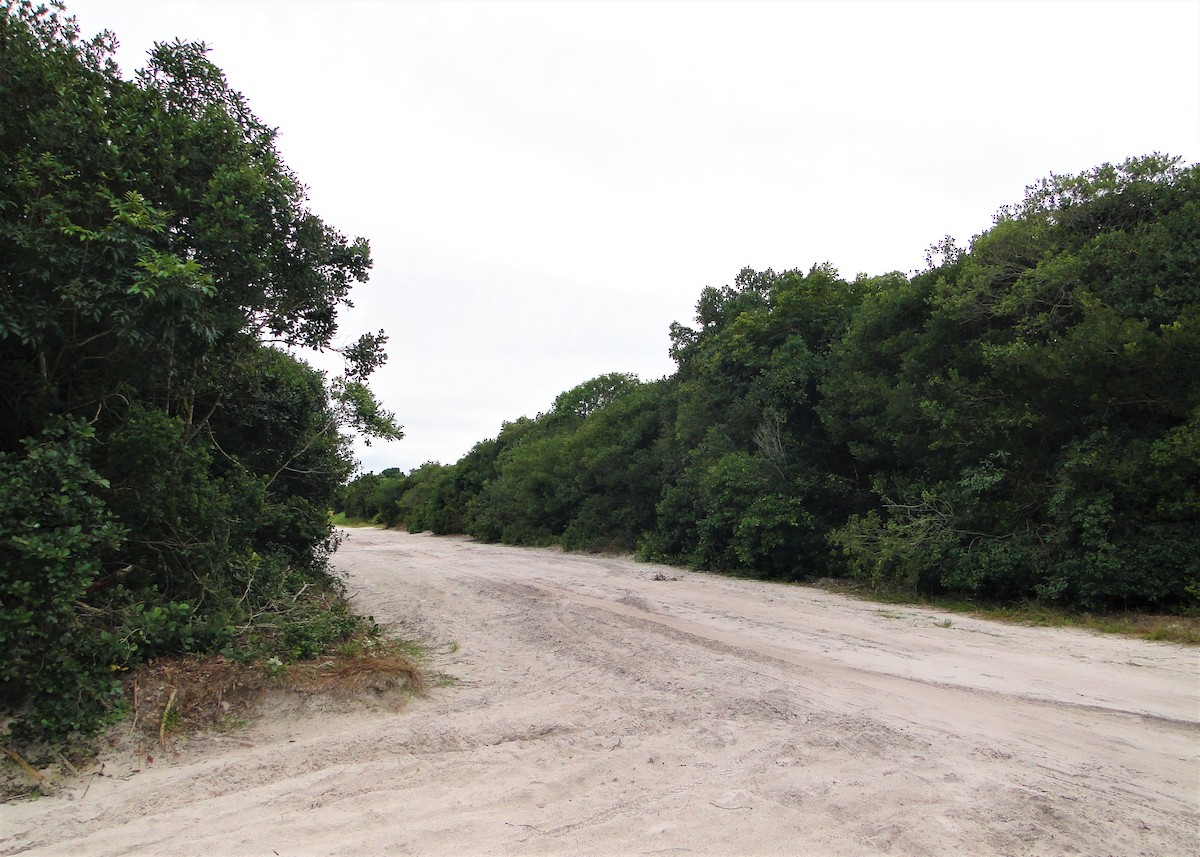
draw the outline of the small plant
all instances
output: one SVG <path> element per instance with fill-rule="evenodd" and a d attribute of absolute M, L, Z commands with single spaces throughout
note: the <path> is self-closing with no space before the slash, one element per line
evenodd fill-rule
<path fill-rule="evenodd" d="M 247 725 L 248 721 L 245 717 L 241 717 L 229 715 L 222 715 L 215 726 L 216 730 L 221 733 L 229 733 L 236 732 L 242 729 Z"/>
<path fill-rule="evenodd" d="M 182 722 L 182 715 L 180 709 L 175 706 L 178 691 L 172 687 L 161 717 L 159 731 L 159 744 L 165 747 L 166 736 L 176 730 Z"/>

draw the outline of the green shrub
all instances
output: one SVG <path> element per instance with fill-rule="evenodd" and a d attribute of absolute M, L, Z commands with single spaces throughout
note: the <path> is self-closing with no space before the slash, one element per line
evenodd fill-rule
<path fill-rule="evenodd" d="M 125 662 L 118 639 L 93 633 L 94 617 L 82 602 L 90 586 L 114 565 L 126 533 L 114 518 L 101 496 L 108 485 L 87 462 L 86 453 L 95 440 L 92 429 L 79 420 L 62 420 L 23 444 L 22 454 L 0 454 L 0 649 L 0 709 L 16 715 L 10 728 L 15 737 L 61 741 L 73 732 L 92 733 L 113 716 L 119 689 L 112 672 Z"/>

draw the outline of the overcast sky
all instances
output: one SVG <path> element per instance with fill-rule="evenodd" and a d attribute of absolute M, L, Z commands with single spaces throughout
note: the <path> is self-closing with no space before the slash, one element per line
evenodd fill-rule
<path fill-rule="evenodd" d="M 631 372 L 647 380 L 670 374 L 668 324 L 690 321 L 702 287 L 728 284 L 743 266 L 781 270 L 829 261 L 845 276 L 919 270 L 927 247 L 948 233 L 964 244 L 1037 179 L 1157 151 L 1200 161 L 1200 2 L 739 2 L 297 2 L 293 0 L 67 0 L 85 35 L 112 29 L 120 40 L 119 62 L 128 76 L 155 41 L 200 40 L 261 119 L 280 129 L 278 148 L 308 188 L 312 210 L 345 234 L 370 238 L 375 266 L 340 326 L 345 341 L 382 326 L 390 336 L 389 359 L 372 386 L 407 429 L 405 441 L 359 449 L 365 470 L 454 462 L 477 441 L 497 435 L 503 421 L 547 410 L 557 394 L 603 372 Z"/>

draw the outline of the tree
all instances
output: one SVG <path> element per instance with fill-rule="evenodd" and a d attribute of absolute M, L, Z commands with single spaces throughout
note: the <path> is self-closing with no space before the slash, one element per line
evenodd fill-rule
<path fill-rule="evenodd" d="M 701 291 L 693 326 L 671 325 L 671 352 L 678 370 L 661 384 L 629 386 L 618 376 L 602 376 L 563 393 L 547 415 L 515 421 L 452 468 L 442 508 L 460 510 L 465 529 L 480 538 L 593 547 L 636 545 L 642 556 L 775 578 L 849 573 L 873 582 L 985 598 L 1042 598 L 1078 607 L 1186 608 L 1200 598 L 1200 505 L 1196 455 L 1200 373 L 1200 168 L 1156 155 L 1039 182 L 964 249 L 947 237 L 929 250 L 927 271 L 843 280 L 829 264 L 779 272 L 743 269 L 730 285 Z"/>
<path fill-rule="evenodd" d="M 881 507 L 875 515 L 854 520 L 838 537 L 858 574 L 894 576 L 924 587 L 1006 598 L 1040 596 L 1091 608 L 1164 606 L 1184 603 L 1200 575 L 1196 555 L 1199 513 L 1187 466 L 1169 471 L 1200 399 L 1198 333 L 1200 278 L 1193 262 L 1200 247 L 1200 170 L 1158 155 L 1065 177 L 1052 177 L 1030 188 L 1023 203 L 1000 211 L 995 226 L 941 266 L 916 276 L 907 288 L 870 299 L 838 351 L 839 367 L 826 384 L 825 415 L 835 434 L 846 439 L 864 466 L 870 466 Z"/>
<path fill-rule="evenodd" d="M 351 468 L 344 432 L 354 429 L 379 437 L 400 437 L 402 432 L 365 384 L 384 357 L 384 332 L 365 335 L 344 350 L 345 374 L 329 380 L 288 353 L 292 347 L 331 350 L 338 311 L 371 268 L 367 241 L 347 239 L 307 209 L 303 186 L 278 157 L 274 130 L 261 122 L 208 58 L 202 43 L 157 44 L 135 79 L 124 80 L 112 59 L 115 37 L 106 33 L 85 41 L 60 3 L 4 2 L 0 13 L 0 454 L 25 511 L 10 505 L 1 520 L 0 544 L 17 545 L 60 499 L 73 508 L 62 516 L 54 587 L 35 611 L 31 584 L 47 575 L 52 558 L 31 541 L 0 565 L 5 639 L 45 640 L 38 663 L 56 665 L 53 682 L 21 685 L 2 701 L 21 735 L 55 737 L 97 726 L 112 683 L 96 676 L 155 652 L 226 645 L 251 610 L 263 616 L 310 585 L 330 582 L 324 559 L 332 545 L 327 510 Z M 4 648 L 4 675 L 36 672 L 31 647 Z M 32 457 L 59 467 L 62 483 L 18 472 Z M 52 620 L 63 633 L 45 634 L 43 622 Z"/>

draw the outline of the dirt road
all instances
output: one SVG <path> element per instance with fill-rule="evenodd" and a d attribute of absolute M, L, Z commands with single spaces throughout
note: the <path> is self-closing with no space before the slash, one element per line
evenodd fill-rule
<path fill-rule="evenodd" d="M 0 853 L 117 855 L 122 854 L 431 854 L 1180 855 L 1200 853 L 1200 662 L 1196 649 L 1067 630 L 1007 626 L 916 608 L 880 607 L 812 589 L 734 580 L 616 559 L 481 545 L 464 540 L 357 529 L 337 555 L 362 610 L 433 647 L 434 665 L 457 679 L 399 711 L 318 712 L 264 721 L 233 737 L 201 740 L 151 770 L 95 779 L 58 797 L 0 807 Z"/>

